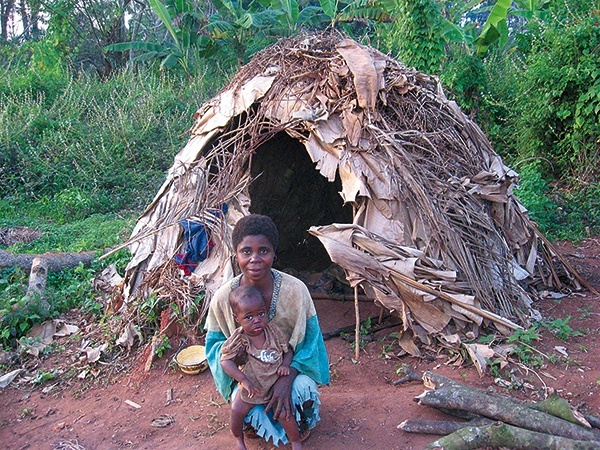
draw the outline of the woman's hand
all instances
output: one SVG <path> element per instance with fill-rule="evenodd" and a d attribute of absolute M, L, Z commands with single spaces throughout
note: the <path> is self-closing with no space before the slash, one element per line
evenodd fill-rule
<path fill-rule="evenodd" d="M 290 420 L 294 413 L 291 398 L 291 392 L 292 384 L 299 371 L 290 366 L 290 374 L 279 378 L 273 386 L 271 399 L 265 408 L 265 413 L 272 409 L 274 419 L 278 421 L 280 417 L 286 420 Z"/>

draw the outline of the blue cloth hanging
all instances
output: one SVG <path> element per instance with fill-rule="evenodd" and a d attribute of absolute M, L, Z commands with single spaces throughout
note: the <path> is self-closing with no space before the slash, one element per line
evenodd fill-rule
<path fill-rule="evenodd" d="M 175 262 L 184 270 L 185 274 L 189 276 L 197 266 L 199 262 L 203 261 L 209 256 L 210 250 L 214 245 L 211 239 L 210 232 L 204 223 L 187 220 L 180 220 L 179 223 L 182 227 L 184 236 L 186 242 L 185 247 L 185 252 L 176 254 L 174 258 Z M 219 218 L 222 214 L 226 214 L 228 209 L 227 205 L 223 204 L 220 208 L 207 211 Z"/>

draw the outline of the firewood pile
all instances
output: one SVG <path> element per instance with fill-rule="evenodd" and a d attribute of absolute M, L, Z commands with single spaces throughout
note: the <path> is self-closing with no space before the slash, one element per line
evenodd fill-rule
<path fill-rule="evenodd" d="M 421 375 L 404 366 L 406 375 L 394 383 L 398 385 L 412 381 L 422 381 L 427 390 L 415 398 L 419 405 L 432 407 L 462 420 L 443 421 L 425 420 L 406 420 L 396 427 L 407 432 L 444 435 L 429 445 L 426 449 L 465 450 L 483 448 L 540 449 L 600 449 L 600 418 L 578 412 L 565 400 L 554 393 L 541 402 L 529 403 L 488 391 L 479 390 L 459 383 L 439 374 L 428 371 Z"/>

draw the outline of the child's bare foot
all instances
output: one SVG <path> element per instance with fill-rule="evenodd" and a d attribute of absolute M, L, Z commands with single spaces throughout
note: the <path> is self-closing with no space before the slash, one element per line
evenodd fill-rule
<path fill-rule="evenodd" d="M 239 450 L 247 450 L 245 444 L 243 437 L 239 437 L 241 438 L 236 438 L 236 449 Z"/>

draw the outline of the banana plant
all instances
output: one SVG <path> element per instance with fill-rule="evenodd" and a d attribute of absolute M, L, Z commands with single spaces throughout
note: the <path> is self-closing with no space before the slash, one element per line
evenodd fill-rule
<path fill-rule="evenodd" d="M 497 0 L 490 8 L 483 0 L 472 0 L 465 3 L 455 2 L 448 7 L 444 9 L 445 25 L 442 31 L 444 38 L 447 42 L 455 42 L 464 44 L 472 49 L 472 53 L 482 57 L 493 43 L 498 42 L 500 46 L 504 46 L 508 42 L 509 32 L 507 19 L 510 14 L 526 16 L 526 14 L 517 14 L 517 10 L 511 8 L 511 0 Z M 490 10 L 483 25 L 479 31 L 474 20 L 464 20 L 465 16 L 479 15 Z M 523 6 L 527 3 L 545 3 L 547 0 L 523 0 L 514 2 Z"/>
<path fill-rule="evenodd" d="M 160 42 L 133 41 L 115 44 L 105 47 L 105 51 L 136 51 L 141 53 L 133 59 L 137 61 L 143 61 L 153 59 L 161 59 L 161 67 L 170 69 L 179 66 L 189 75 L 192 66 L 195 62 L 196 58 L 210 55 L 214 49 L 212 41 L 208 37 L 199 35 L 198 30 L 201 26 L 204 19 L 202 15 L 198 10 L 194 0 L 148 0 L 152 10 L 168 33 L 171 39 L 165 39 Z"/>
<path fill-rule="evenodd" d="M 214 41 L 228 52 L 233 52 L 239 66 L 245 62 L 246 52 L 253 39 L 278 24 L 277 12 L 269 7 L 269 3 L 263 3 L 259 0 L 253 0 L 248 3 L 241 0 L 211 0 L 217 11 L 210 17 L 203 29 Z M 290 5 L 289 14 L 294 15 L 293 6 Z"/>
<path fill-rule="evenodd" d="M 300 3 L 296 0 L 265 0 L 264 5 L 273 11 L 277 19 L 277 23 L 271 28 L 264 31 L 273 36 L 291 36 L 301 28 L 308 28 L 317 29 L 322 27 L 322 25 L 328 23 L 329 19 L 324 13 L 320 6 L 312 5 L 306 1 Z"/>
<path fill-rule="evenodd" d="M 509 9 L 511 5 L 511 0 L 498 0 L 494 5 L 479 35 L 474 43 L 475 45 L 476 52 L 480 57 L 486 52 L 490 45 L 496 41 L 499 41 L 499 46 L 504 46 L 508 40 L 508 29 L 507 18 Z"/>
<path fill-rule="evenodd" d="M 455 2 L 443 3 L 442 7 L 444 27 L 441 31 L 443 37 L 446 42 L 453 42 L 465 44 L 468 46 L 472 45 L 477 36 L 477 32 L 475 24 L 471 20 L 463 21 L 464 16 L 478 7 L 482 2 L 482 0 L 471 0 L 466 2 Z"/>
<path fill-rule="evenodd" d="M 546 7 L 550 4 L 550 0 L 513 0 L 518 9 L 511 9 L 510 14 L 517 16 L 522 17 L 528 20 L 538 19 L 544 22 L 548 19 L 549 13 Z"/>
<path fill-rule="evenodd" d="M 358 19 L 362 19 L 379 22 L 385 22 L 392 21 L 394 12 L 398 9 L 398 0 L 319 0 L 320 7 L 328 18 L 332 28 L 336 28 L 341 23 L 350 22 Z"/>
<path fill-rule="evenodd" d="M 536 20 L 546 21 L 549 13 L 546 9 L 551 0 L 498 0 L 490 7 L 485 5 L 483 0 L 471 0 L 466 2 L 457 2 L 445 3 L 443 8 L 444 14 L 444 28 L 442 32 L 445 42 L 455 42 L 464 44 L 472 49 L 473 53 L 481 57 L 493 43 L 498 42 L 501 47 L 507 44 L 509 35 L 508 20 L 510 16 L 522 17 L 527 20 Z M 489 14 L 479 32 L 474 20 L 464 20 L 465 16 L 482 13 L 489 10 Z"/>

